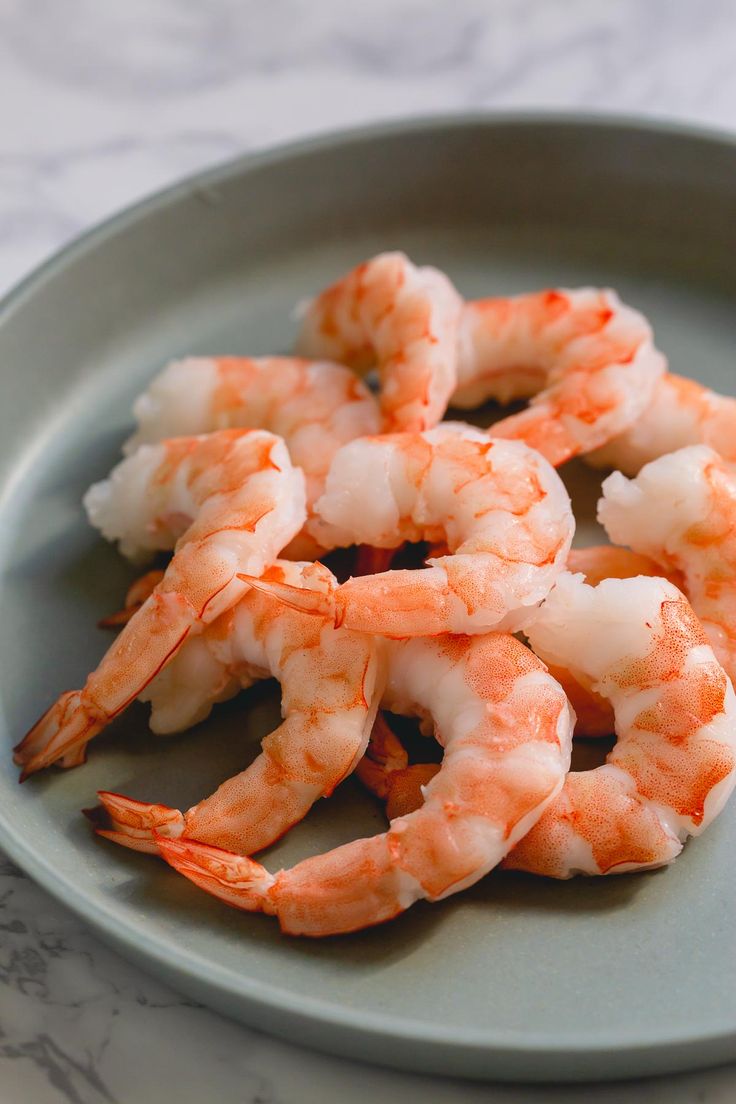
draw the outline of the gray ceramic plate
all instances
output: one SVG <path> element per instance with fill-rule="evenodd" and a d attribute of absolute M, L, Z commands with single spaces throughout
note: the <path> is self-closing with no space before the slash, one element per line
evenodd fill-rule
<path fill-rule="evenodd" d="M 610 285 L 648 314 L 674 367 L 726 391 L 736 391 L 736 146 L 725 138 L 656 127 L 579 120 L 471 118 L 406 124 L 332 137 L 233 163 L 166 192 L 94 231 L 36 273 L 5 302 L 1 315 L 0 682 L 4 752 L 0 760 L 0 843 L 28 872 L 122 951 L 200 1000 L 259 1027 L 326 1050 L 420 1070 L 517 1079 L 612 1077 L 689 1067 L 736 1057 L 735 805 L 666 872 L 559 884 L 518 876 L 491 876 L 473 889 L 440 905 L 419 905 L 397 922 L 358 936 L 314 942 L 281 938 L 273 921 L 228 910 L 155 861 L 94 840 L 79 812 L 101 787 L 186 807 L 255 755 L 259 737 L 275 724 L 279 699 L 266 687 L 222 708 L 206 726 L 168 742 L 148 735 L 144 709 L 136 708 L 95 744 L 86 767 L 65 773 L 48 772 L 19 788 L 9 748 L 59 690 L 79 684 L 108 641 L 94 621 L 117 604 L 132 572 L 86 525 L 79 505 L 83 490 L 112 466 L 129 425 L 130 400 L 165 358 L 189 352 L 287 352 L 294 336 L 290 313 L 295 302 L 368 254 L 397 247 L 445 269 L 468 296 L 583 283 Z M 348 782 L 266 858 L 278 865 L 383 826 L 380 810 Z M 572 473 L 580 515 L 592 518 L 596 479 Z"/>

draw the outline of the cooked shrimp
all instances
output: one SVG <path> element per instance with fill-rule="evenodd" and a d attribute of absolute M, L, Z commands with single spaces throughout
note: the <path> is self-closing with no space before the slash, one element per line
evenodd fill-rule
<path fill-rule="evenodd" d="M 532 653 L 511 635 L 492 634 L 482 637 L 444 637 L 391 642 L 389 649 L 389 677 L 384 703 L 394 711 L 420 715 L 444 748 L 443 766 L 427 787 L 423 806 L 410 815 L 393 821 L 386 833 L 349 843 L 273 875 L 255 861 L 189 839 L 156 838 L 163 857 L 192 881 L 238 908 L 276 915 L 284 932 L 313 936 L 347 932 L 389 920 L 423 897 L 434 901 L 464 889 L 486 874 L 529 829 L 560 790 L 569 761 L 572 717 L 564 693 Z"/>
<path fill-rule="evenodd" d="M 304 816 L 316 799 L 328 795 L 355 766 L 364 752 L 382 688 L 379 646 L 369 635 L 338 628 L 283 606 L 278 600 L 253 589 L 196 636 L 189 638 L 164 670 L 146 688 L 141 697 L 152 704 L 151 728 L 157 732 L 180 731 L 206 718 L 215 702 L 223 701 L 262 678 L 276 677 L 281 684 L 284 723 L 264 739 L 261 753 L 250 766 L 184 813 L 160 804 L 147 804 L 118 794 L 100 792 L 101 809 L 91 811 L 100 834 L 136 850 L 158 853 L 153 831 L 175 838 L 181 835 L 246 854 L 263 849 Z M 319 564 L 278 561 L 265 574 L 295 586 L 324 587 L 331 573 Z"/>
<path fill-rule="evenodd" d="M 613 706 L 618 740 L 604 765 L 587 772 L 570 772 L 562 792 L 504 863 L 508 867 L 559 878 L 580 874 L 606 874 L 662 866 L 677 856 L 687 836 L 700 834 L 721 811 L 736 782 L 736 700 L 730 681 L 716 659 L 698 619 L 683 594 L 668 581 L 657 578 L 608 579 L 591 588 L 578 576 L 563 575 L 527 632 L 536 653 L 545 661 L 570 670 L 582 684 L 588 683 Z"/>
<path fill-rule="evenodd" d="M 355 629 L 396 637 L 520 629 L 564 567 L 574 528 L 568 495 L 556 472 L 539 454 L 520 442 L 489 439 L 485 433 L 464 425 L 445 423 L 422 434 L 400 434 L 355 440 L 337 452 L 315 510 L 325 523 L 319 539 L 336 546 L 364 543 L 383 548 L 395 547 L 404 541 L 446 541 L 450 554 L 429 558 L 426 570 L 395 570 L 351 579 L 327 595 L 274 586 L 284 599 Z M 272 585 L 253 580 L 253 586 Z"/>
<path fill-rule="evenodd" d="M 380 418 L 377 400 L 349 368 L 324 361 L 309 361 L 293 357 L 266 357 L 254 359 L 240 357 L 194 358 L 170 362 L 136 401 L 133 409 L 139 428 L 124 448 L 130 454 L 141 445 L 184 434 L 200 434 L 223 428 L 242 427 L 266 429 L 285 438 L 293 464 L 302 468 L 306 479 L 308 522 L 287 554 L 300 558 L 315 558 L 322 550 L 308 534 L 313 503 L 321 495 L 332 457 L 340 446 L 357 437 L 379 433 Z"/>
<path fill-rule="evenodd" d="M 136 578 L 127 590 L 124 605 L 122 609 L 104 617 L 98 623 L 98 627 L 115 629 L 124 626 L 142 606 L 163 578 L 164 574 L 164 569 L 153 569 Z"/>
<path fill-rule="evenodd" d="M 236 603 L 247 589 L 238 573 L 261 574 L 302 527 L 306 515 L 303 473 L 292 465 L 283 440 L 265 431 L 223 430 L 204 437 L 174 438 L 157 445 L 144 446 L 116 467 L 109 479 L 91 488 L 84 501 L 92 521 L 110 539 L 118 540 L 122 551 L 130 555 L 175 546 L 175 553 L 161 581 L 127 625 L 81 690 L 63 693 L 15 749 L 15 761 L 24 767 L 22 778 L 63 758 L 66 765 L 74 765 L 83 759 L 85 745 L 131 702 L 172 658 L 187 636 L 196 633 Z"/>
<path fill-rule="evenodd" d="M 361 372 L 376 366 L 380 380 L 380 402 L 386 431 L 423 431 L 440 422 L 456 384 L 457 331 L 463 301 L 446 276 L 432 267 L 415 267 L 403 253 L 383 253 L 359 265 L 305 306 L 297 349 L 304 356 L 334 358 Z"/>
<path fill-rule="evenodd" d="M 598 509 L 599 518 L 611 538 L 661 562 L 666 569 L 682 572 L 684 590 L 702 622 L 717 656 L 731 678 L 736 680 L 736 469 L 705 445 L 695 445 L 666 455 L 644 466 L 636 478 L 629 480 L 620 473 L 614 473 L 604 481 Z"/>
<path fill-rule="evenodd" d="M 438 764 L 428 763 L 410 764 L 408 753 L 380 713 L 376 719 L 365 755 L 356 770 L 356 775 L 370 792 L 385 802 L 389 820 L 412 811 L 420 806 L 423 800 L 422 789 L 439 768 Z M 664 570 L 648 557 L 638 555 L 628 549 L 605 545 L 577 549 L 572 548 L 568 554 L 567 568 L 570 572 L 583 574 L 587 583 L 594 585 L 606 578 L 630 578 L 638 575 L 661 576 Z M 564 689 L 575 715 L 574 736 L 607 737 L 614 732 L 614 716 L 610 702 L 594 691 L 590 679 L 583 684 L 566 668 L 547 661 L 548 671 Z"/>
<path fill-rule="evenodd" d="M 678 855 L 685 836 L 702 832 L 723 807 L 733 787 L 736 758 L 736 702 L 729 680 L 718 664 L 688 601 L 672 584 L 661 578 L 611 579 L 591 588 L 578 576 L 565 575 L 542 607 L 534 626 L 528 630 L 530 641 L 552 673 L 562 670 L 579 687 L 594 687 L 597 699 L 612 706 L 618 740 L 605 765 L 588 772 L 570 772 L 562 792 L 525 839 L 509 855 L 503 866 L 563 878 L 577 873 L 603 874 L 664 865 Z M 379 716 L 358 776 L 373 793 L 387 801 L 388 818 L 405 815 L 422 805 L 422 789 L 438 767 L 432 764 L 410 765 L 403 747 Z M 624 569 L 625 557 L 617 557 L 619 569 Z"/>
<path fill-rule="evenodd" d="M 690 445 L 703 444 L 711 447 L 728 461 L 736 461 L 736 399 L 720 395 L 692 380 L 672 374 L 666 374 L 657 381 L 652 399 L 637 420 L 623 433 L 587 456 L 586 460 L 597 467 L 611 467 L 630 475 L 636 474 L 645 463 Z"/>
<path fill-rule="evenodd" d="M 651 400 L 656 382 L 666 369 L 665 359 L 653 344 L 651 327 L 643 316 L 621 302 L 613 291 L 584 288 L 576 290 L 550 290 L 507 298 L 493 298 L 466 303 L 460 323 L 458 386 L 451 400 L 453 406 L 472 409 L 491 397 L 502 402 L 534 396 L 528 408 L 493 425 L 493 436 L 521 439 L 538 450 L 555 466 L 579 454 L 598 448 L 633 424 Z"/>
<path fill-rule="evenodd" d="M 385 803 L 386 814 L 389 820 L 413 812 L 423 804 L 425 787 L 440 770 L 440 763 L 420 763 L 410 764 L 408 753 L 381 713 L 376 718 L 365 754 L 356 769 L 355 774 L 367 789 Z"/>
<path fill-rule="evenodd" d="M 583 574 L 587 583 L 594 586 L 606 578 L 632 578 L 640 575 L 666 578 L 682 589 L 682 581 L 678 573 L 668 572 L 651 558 L 634 553 L 628 549 L 607 545 L 579 549 L 571 549 L 568 558 L 567 567 L 570 572 Z M 566 692 L 576 715 L 575 735 L 589 737 L 610 736 L 614 731 L 614 717 L 610 702 L 594 691 L 589 683 L 582 684 L 566 669 L 548 663 L 550 672 L 560 683 Z"/>
<path fill-rule="evenodd" d="M 627 579 L 639 576 L 662 577 L 682 589 L 682 577 L 679 572 L 667 569 L 651 557 L 634 552 L 630 548 L 611 545 L 599 545 L 582 548 L 572 548 L 568 556 L 567 571 L 576 574 L 582 574 L 589 585 L 594 586 L 606 579 Z"/>

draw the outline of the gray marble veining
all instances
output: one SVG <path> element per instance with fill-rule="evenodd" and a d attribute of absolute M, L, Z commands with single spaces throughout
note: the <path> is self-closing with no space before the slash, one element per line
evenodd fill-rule
<path fill-rule="evenodd" d="M 474 108 L 572 108 L 677 118 L 732 129 L 736 123 L 736 14 L 730 0 L 456 0 L 447 6 L 431 0 L 270 0 L 210 0 L 199 4 L 184 0 L 0 0 L 0 288 L 5 288 L 79 231 L 143 195 L 197 168 L 266 144 L 367 120 Z M 235 1025 L 163 987 L 102 946 L 82 924 L 0 857 L 0 1101 L 40 1104 L 171 1101 L 181 1104 L 209 1099 L 257 1104 L 315 1104 L 330 1101 L 448 1104 L 452 1101 L 557 1104 L 592 1100 L 610 1104 L 624 1097 L 622 1086 L 536 1090 L 468 1085 L 401 1075 L 303 1051 Z M 736 1096 L 736 1070 L 724 1069 L 626 1087 L 625 1098 L 633 1103 L 724 1104 Z"/>

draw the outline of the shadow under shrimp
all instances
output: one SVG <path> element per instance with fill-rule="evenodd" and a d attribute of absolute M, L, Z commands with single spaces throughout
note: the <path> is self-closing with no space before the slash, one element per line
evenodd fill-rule
<path fill-rule="evenodd" d="M 94 753 L 98 777 L 112 776 L 105 765 L 122 762 L 127 773 L 114 771 L 114 788 L 141 801 L 162 802 L 177 808 L 188 808 L 227 779 L 250 765 L 260 753 L 262 738 L 280 723 L 280 696 L 276 680 L 263 680 L 228 702 L 219 704 L 207 720 L 183 732 L 158 736 L 149 729 L 149 711 L 146 705 L 134 703 L 124 716 L 112 723 L 99 740 Z M 95 790 L 90 788 L 88 807 L 95 805 Z"/>
<path fill-rule="evenodd" d="M 643 890 L 648 879 L 655 877 L 666 877 L 666 869 L 604 877 L 583 877 L 562 881 L 515 871 L 494 871 L 464 894 L 462 900 L 463 907 L 481 909 L 489 913 L 489 924 L 493 923 L 493 916 L 497 911 L 528 916 L 531 912 L 546 913 L 551 917 L 571 914 L 596 916 L 601 913 L 628 909 L 638 893 Z"/>

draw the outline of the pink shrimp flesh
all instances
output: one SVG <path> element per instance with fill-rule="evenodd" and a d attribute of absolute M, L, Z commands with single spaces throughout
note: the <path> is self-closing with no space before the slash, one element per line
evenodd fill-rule
<path fill-rule="evenodd" d="M 423 431 L 440 422 L 456 383 L 457 337 L 462 300 L 446 276 L 434 268 L 414 266 L 403 253 L 384 253 L 362 263 L 313 299 L 304 310 L 297 351 L 307 356 L 328 356 L 362 372 L 376 365 L 380 380 L 380 402 L 386 431 Z"/>
<path fill-rule="evenodd" d="M 612 703 L 618 738 L 604 765 L 587 772 L 571 772 L 561 793 L 503 865 L 559 878 L 581 874 L 608 874 L 664 865 L 677 856 L 687 835 L 701 833 L 721 811 L 736 782 L 736 700 L 730 681 L 716 659 L 696 615 L 681 592 L 666 580 L 657 578 L 608 579 L 591 588 L 579 576 L 563 575 L 527 632 L 539 657 L 569 670 Z"/>
<path fill-rule="evenodd" d="M 585 460 L 597 467 L 611 467 L 633 476 L 647 463 L 659 457 L 691 445 L 703 444 L 712 448 L 728 461 L 736 462 L 736 399 L 718 394 L 693 380 L 670 373 L 663 376 L 656 383 L 654 393 L 645 410 L 627 430 L 587 456 Z"/>
<path fill-rule="evenodd" d="M 662 563 L 664 571 L 681 573 L 683 589 L 702 622 L 716 655 L 731 679 L 736 679 L 736 469 L 706 445 L 697 445 L 678 450 L 644 466 L 636 478 L 629 480 L 620 473 L 614 473 L 604 481 L 598 509 L 599 519 L 612 539 Z"/>
<path fill-rule="evenodd" d="M 380 432 L 379 404 L 364 383 L 347 367 L 325 361 L 311 361 L 293 357 L 194 357 L 169 363 L 134 403 L 134 412 L 138 425 L 137 433 L 126 443 L 125 453 L 132 454 L 142 443 L 154 443 L 172 436 L 207 433 L 219 429 L 241 427 L 265 429 L 284 438 L 294 465 L 303 468 L 306 480 L 308 520 L 302 532 L 286 552 L 290 558 L 315 558 L 323 550 L 309 533 L 313 504 L 322 492 L 327 472 L 336 450 L 354 438 Z"/>
<path fill-rule="evenodd" d="M 606 578 L 632 578 L 640 575 L 667 578 L 682 590 L 682 580 L 679 573 L 666 570 L 649 557 L 636 554 L 628 549 L 607 545 L 571 549 L 568 558 L 567 567 L 570 572 L 583 574 L 587 583 L 594 586 Z M 610 736 L 614 731 L 614 715 L 610 702 L 595 692 L 589 684 L 584 685 L 567 670 L 553 664 L 548 664 L 550 672 L 560 683 L 566 692 L 576 715 L 575 736 L 598 737 Z"/>
<path fill-rule="evenodd" d="M 643 316 L 621 302 L 613 291 L 584 288 L 576 290 L 550 290 L 506 298 L 495 298 L 466 302 L 460 322 L 458 384 L 451 403 L 460 408 L 474 408 L 491 397 L 502 402 L 533 396 L 528 408 L 493 425 L 493 436 L 521 439 L 541 452 L 555 466 L 602 445 L 631 426 L 644 411 L 667 364 L 653 343 L 651 328 Z"/>
<path fill-rule="evenodd" d="M 459 424 L 446 423 L 426 433 L 389 435 L 352 441 L 335 455 L 324 494 L 315 506 L 324 526 L 324 541 L 337 545 L 361 543 L 390 548 L 407 541 L 444 541 L 450 554 L 429 558 L 426 570 L 396 570 L 350 579 L 328 596 L 276 587 L 284 600 L 358 630 L 399 637 L 453 632 L 482 633 L 494 629 L 514 631 L 522 627 L 564 567 L 574 528 L 569 498 L 555 470 L 540 456 L 521 442 L 490 440 L 485 433 Z"/>
<path fill-rule="evenodd" d="M 263 740 L 261 754 L 244 770 L 186 812 L 108 792 L 99 792 L 101 807 L 91 813 L 99 834 L 135 850 L 158 853 L 153 831 L 171 838 L 182 835 L 248 855 L 272 843 L 304 816 L 317 798 L 327 795 L 351 772 L 364 753 L 382 689 L 382 662 L 378 644 L 373 638 L 320 622 L 312 616 L 289 609 L 268 595 L 252 588 L 230 609 L 186 641 L 167 667 L 147 687 L 142 698 L 152 704 L 151 727 L 157 732 L 180 731 L 206 718 L 212 707 L 262 678 L 275 677 L 281 682 L 284 723 Z M 295 586 L 325 586 L 331 574 L 319 564 L 278 561 L 264 574 Z"/>
<path fill-rule="evenodd" d="M 432 724 L 445 753 L 441 769 L 427 785 L 422 808 L 392 822 L 386 833 L 350 843 L 273 875 L 251 859 L 184 838 L 156 838 L 164 859 L 196 884 L 238 908 L 276 915 L 283 931 L 293 934 L 319 936 L 352 931 L 391 919 L 422 897 L 434 901 L 471 885 L 491 869 L 528 830 L 560 789 L 569 760 L 572 719 L 564 693 L 528 648 L 509 635 L 405 640 L 389 645 L 389 677 L 383 703 L 396 712 L 416 713 Z"/>
<path fill-rule="evenodd" d="M 143 448 L 117 466 L 109 480 L 92 488 L 85 501 L 91 517 L 110 538 L 117 539 L 128 553 L 175 546 L 175 553 L 163 577 L 88 678 L 82 690 L 63 693 L 15 749 L 15 762 L 23 767 L 22 778 L 64 758 L 66 766 L 81 762 L 85 745 L 130 704 L 173 657 L 186 638 L 233 606 L 248 588 L 238 576 L 243 570 L 259 576 L 303 525 L 306 516 L 303 474 L 292 466 L 284 441 L 265 431 L 225 430 L 203 437 L 177 438 Z"/>

